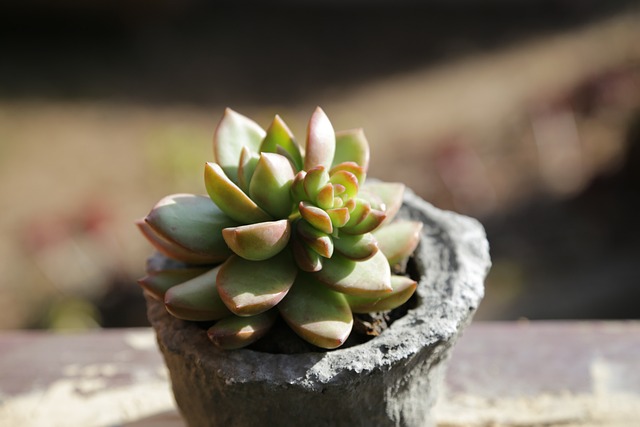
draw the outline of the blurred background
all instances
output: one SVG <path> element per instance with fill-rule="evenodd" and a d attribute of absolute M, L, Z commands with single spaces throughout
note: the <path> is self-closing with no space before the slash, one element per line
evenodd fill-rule
<path fill-rule="evenodd" d="M 640 226 L 637 221 L 640 193 L 640 7 L 637 2 L 619 0 L 509 1 L 349 1 L 207 2 L 203 0 L 41 1 L 3 2 L 0 14 L 0 328 L 47 328 L 54 329 L 137 326 L 146 324 L 144 304 L 135 280 L 143 275 L 144 261 L 152 250 L 133 225 L 163 196 L 173 192 L 205 193 L 201 168 L 211 157 L 211 134 L 227 105 L 266 126 L 279 113 L 301 139 L 314 106 L 321 105 L 337 129 L 364 127 L 372 148 L 371 177 L 404 182 L 434 205 L 480 218 L 488 232 L 494 263 L 477 319 L 640 319 Z"/>

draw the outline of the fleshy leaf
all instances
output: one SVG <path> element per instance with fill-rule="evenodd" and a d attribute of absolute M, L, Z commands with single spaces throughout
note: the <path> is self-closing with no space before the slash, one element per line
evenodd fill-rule
<path fill-rule="evenodd" d="M 376 240 L 371 233 L 367 233 L 359 235 L 352 235 L 340 233 L 338 237 L 334 238 L 333 242 L 336 250 L 346 257 L 353 260 L 362 261 L 370 258 L 378 252 L 378 245 Z"/>
<path fill-rule="evenodd" d="M 384 255 L 379 251 L 372 257 L 364 261 L 353 261 L 335 252 L 332 258 L 324 259 L 322 269 L 314 274 L 316 278 L 330 288 L 346 294 L 375 297 L 383 296 L 391 292 L 390 277 L 390 267 Z"/>
<path fill-rule="evenodd" d="M 308 125 L 304 165 L 304 169 L 307 171 L 317 166 L 324 166 L 328 171 L 332 164 L 336 147 L 336 141 L 335 132 L 332 125 L 327 116 L 321 108 L 317 107 L 311 117 Z"/>
<path fill-rule="evenodd" d="M 349 295 L 345 295 L 353 313 L 367 313 L 391 310 L 405 303 L 413 294 L 417 286 L 416 282 L 408 277 L 391 275 L 391 286 L 393 290 L 390 294 L 381 298 L 374 298 Z"/>
<path fill-rule="evenodd" d="M 358 193 L 358 180 L 356 176 L 352 173 L 348 171 L 344 170 L 339 170 L 331 174 L 330 181 L 334 184 L 338 184 L 343 186 L 347 197 L 351 198 L 355 197 Z"/>
<path fill-rule="evenodd" d="M 301 237 L 294 233 L 291 238 L 291 242 L 292 250 L 296 264 L 302 271 L 311 272 L 315 272 L 322 269 L 322 257 L 315 251 L 310 248 L 302 241 Z"/>
<path fill-rule="evenodd" d="M 249 261 L 235 255 L 231 256 L 221 267 L 217 282 L 218 291 L 223 301 L 232 312 L 239 316 L 252 316 L 266 311 L 278 304 L 288 291 L 294 281 L 298 271 L 289 251 L 283 251 L 266 261 Z"/>
<path fill-rule="evenodd" d="M 354 162 L 344 162 L 334 166 L 330 171 L 330 175 L 332 175 L 339 171 L 346 171 L 352 173 L 356 177 L 358 186 L 362 186 L 364 184 L 366 175 L 365 169 L 361 166 Z"/>
<path fill-rule="evenodd" d="M 265 137 L 260 146 L 260 152 L 278 153 L 278 147 L 279 147 L 286 152 L 293 163 L 296 171 L 302 170 L 303 163 L 302 158 L 298 144 L 295 142 L 294 135 L 283 120 L 277 115 L 268 129 Z"/>
<path fill-rule="evenodd" d="M 170 258 L 189 264 L 193 264 L 197 265 L 202 264 L 211 264 L 223 261 L 227 257 L 213 256 L 198 254 L 188 250 L 165 238 L 158 233 L 147 223 L 143 220 L 139 220 L 135 222 L 141 232 L 154 247 L 161 253 Z"/>
<path fill-rule="evenodd" d="M 307 194 L 304 185 L 306 175 L 306 171 L 299 171 L 295 176 L 291 186 L 291 191 L 292 199 L 297 202 L 304 201 L 310 201 L 311 199 Z"/>
<path fill-rule="evenodd" d="M 350 218 L 344 227 L 352 227 L 356 225 L 365 219 L 371 210 L 371 207 L 369 202 L 363 199 L 357 198 L 349 199 L 345 207 L 349 209 L 350 214 Z"/>
<path fill-rule="evenodd" d="M 300 337 L 314 345 L 328 349 L 337 348 L 345 342 L 351 331 L 353 323 L 353 317 L 349 306 L 344 295 L 333 291 L 325 287 L 311 276 L 306 274 L 300 274 L 289 293 L 278 306 L 281 315 L 286 322 Z"/>
<path fill-rule="evenodd" d="M 343 227 L 349 220 L 350 216 L 348 208 L 344 207 L 335 208 L 326 210 L 326 212 L 329 216 L 334 227 L 337 228 Z"/>
<path fill-rule="evenodd" d="M 336 132 L 336 149 L 333 161 L 333 166 L 337 165 L 344 162 L 354 162 L 361 166 L 365 172 L 368 170 L 370 153 L 368 141 L 367 140 L 362 129 L 351 129 L 353 130 L 348 130 Z M 362 184 L 363 180 L 359 183 Z"/>
<path fill-rule="evenodd" d="M 319 207 L 324 210 L 332 208 L 334 204 L 334 186 L 329 183 L 322 188 L 317 194 L 316 201 Z"/>
<path fill-rule="evenodd" d="M 402 205 L 405 185 L 401 183 L 375 182 L 374 183 L 368 182 L 365 186 L 360 188 L 359 196 L 369 201 L 371 205 L 374 209 L 385 210 L 386 216 L 384 223 L 387 224 L 393 220 Z"/>
<path fill-rule="evenodd" d="M 362 234 L 370 232 L 378 228 L 382 223 L 386 217 L 385 212 L 379 210 L 371 209 L 363 219 L 353 226 L 348 224 L 341 229 L 341 231 L 351 234 Z"/>
<path fill-rule="evenodd" d="M 252 152 L 245 147 L 242 149 L 238 166 L 238 186 L 244 191 L 242 192 L 248 193 L 249 189 L 249 185 L 254 172 L 259 160 L 260 156 L 257 154 Z"/>
<path fill-rule="evenodd" d="M 188 194 L 175 194 L 161 199 L 154 207 L 145 219 L 151 228 L 168 240 L 173 242 L 189 251 L 215 258 L 224 259 L 230 254 L 221 236 L 221 229 L 238 224 L 214 204 L 208 197 Z"/>
<path fill-rule="evenodd" d="M 231 181 L 238 184 L 238 173 L 237 169 L 241 151 L 244 146 L 251 152 L 257 152 L 266 133 L 261 127 L 252 120 L 228 108 L 227 108 L 214 133 L 213 148 L 215 162 L 219 164 Z"/>
<path fill-rule="evenodd" d="M 178 285 L 196 277 L 210 270 L 210 268 L 180 268 L 176 269 L 164 270 L 154 272 L 150 272 L 144 277 L 138 280 L 138 282 L 144 290 L 144 291 L 157 300 L 164 301 L 164 296 L 167 290 L 174 286 Z"/>
<path fill-rule="evenodd" d="M 255 170 L 249 188 L 249 193 L 252 199 L 264 210 L 276 218 L 285 218 L 292 212 L 293 202 L 290 191 L 294 176 L 294 172 L 290 163 L 286 158 L 281 155 L 272 153 L 262 153 Z"/>
<path fill-rule="evenodd" d="M 221 320 L 207 330 L 207 334 L 209 338 L 218 348 L 226 350 L 231 350 L 245 347 L 256 341 L 266 334 L 273 325 L 277 317 L 277 311 L 274 309 L 254 316 L 242 317 L 232 315 Z"/>
<path fill-rule="evenodd" d="M 382 251 L 392 266 L 401 263 L 413 253 L 419 242 L 423 223 L 416 221 L 397 221 L 373 231 L 373 234 L 378 242 L 380 250 Z"/>
<path fill-rule="evenodd" d="M 172 287 L 166 292 L 164 300 L 167 311 L 176 317 L 184 320 L 199 321 L 205 321 L 218 320 L 231 314 L 220 298 L 216 289 L 216 277 L 219 273 L 221 267 L 219 266 L 207 272 L 183 283 Z"/>
<path fill-rule="evenodd" d="M 222 230 L 223 238 L 232 251 L 243 258 L 248 260 L 257 261 L 265 260 L 274 256 L 286 247 L 290 238 L 291 230 L 290 224 L 288 220 L 284 220 L 265 222 L 252 224 L 236 227 L 232 227 Z"/>
<path fill-rule="evenodd" d="M 205 185 L 208 193 L 211 199 L 219 208 L 231 218 L 238 222 L 243 224 L 267 221 L 273 219 L 264 211 L 235 184 L 227 177 L 222 169 L 218 164 L 207 162 L 205 166 Z"/>
<path fill-rule="evenodd" d="M 303 202 L 299 202 L 299 210 L 302 218 L 319 230 L 329 234 L 333 233 L 333 227 L 331 219 L 327 213 L 323 210 L 309 203 Z"/>
<path fill-rule="evenodd" d="M 317 253 L 323 257 L 328 258 L 332 256 L 334 248 L 332 238 L 328 235 L 312 226 L 304 220 L 301 220 L 296 223 L 297 225 L 296 230 L 305 243 Z"/>
<path fill-rule="evenodd" d="M 322 166 L 318 166 L 307 171 L 306 175 L 304 178 L 304 188 L 307 195 L 309 199 L 315 201 L 318 195 L 322 188 L 328 184 L 330 178 L 326 168 Z"/>

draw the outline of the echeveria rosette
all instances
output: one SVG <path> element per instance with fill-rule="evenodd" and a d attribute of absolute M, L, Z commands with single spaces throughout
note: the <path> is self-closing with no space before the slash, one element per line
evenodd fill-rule
<path fill-rule="evenodd" d="M 163 301 L 171 314 L 186 321 L 215 321 L 207 333 L 213 343 L 224 349 L 242 348 L 263 336 L 280 316 L 300 337 L 317 346 L 330 349 L 342 345 L 351 332 L 354 314 L 390 310 L 408 301 L 416 287 L 416 281 L 398 274 L 418 244 L 421 222 L 392 220 L 401 206 L 404 185 L 384 182 L 365 183 L 369 160 L 369 146 L 361 129 L 335 132 L 325 113 L 318 107 L 309 121 L 304 152 L 285 123 L 278 115 L 266 131 L 247 117 L 227 109 L 215 132 L 213 145 L 214 161 L 205 164 L 205 184 L 208 196 L 178 194 L 164 197 L 138 225 L 141 231 L 160 252 L 181 264 L 150 273 L 139 282 L 148 294 Z"/>

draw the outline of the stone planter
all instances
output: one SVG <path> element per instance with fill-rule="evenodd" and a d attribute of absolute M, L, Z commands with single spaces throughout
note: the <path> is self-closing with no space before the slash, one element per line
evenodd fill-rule
<path fill-rule="evenodd" d="M 452 213 L 439 210 L 407 191 L 404 204 L 399 216 L 424 222 L 421 242 L 415 253 L 415 263 L 419 278 L 417 305 L 379 336 L 363 344 L 333 351 L 287 355 L 264 353 L 246 349 L 226 352 L 217 350 L 208 340 L 206 332 L 195 324 L 178 320 L 167 314 L 162 304 L 148 299 L 148 316 L 157 333 L 158 342 L 170 372 L 174 395 L 184 418 L 190 426 L 427 426 L 434 423 L 430 413 L 440 386 L 446 361 L 457 337 L 469 322 L 483 295 L 483 282 L 490 265 L 488 246 L 482 226 L 475 220 Z"/>

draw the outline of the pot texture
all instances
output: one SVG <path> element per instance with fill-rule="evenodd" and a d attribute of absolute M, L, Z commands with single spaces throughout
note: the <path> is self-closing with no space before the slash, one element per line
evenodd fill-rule
<path fill-rule="evenodd" d="M 446 360 L 457 337 L 470 321 L 483 296 L 485 276 L 490 266 L 489 250 L 483 227 L 476 220 L 453 213 L 439 210 L 407 190 L 400 216 L 424 222 L 422 238 L 414 256 L 419 282 L 416 307 L 395 322 L 379 336 L 363 344 L 333 351 L 287 355 L 263 353 L 251 350 L 219 351 L 209 342 L 205 330 L 194 324 L 176 319 L 168 314 L 161 303 L 148 298 L 148 316 L 156 331 L 159 345 L 169 369 L 175 398 L 182 414 L 190 426 L 425 426 L 434 424 L 430 414 L 440 386 Z"/>

